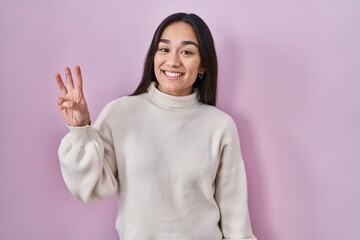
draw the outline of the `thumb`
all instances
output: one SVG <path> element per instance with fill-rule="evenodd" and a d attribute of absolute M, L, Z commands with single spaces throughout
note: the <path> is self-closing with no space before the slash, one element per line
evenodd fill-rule
<path fill-rule="evenodd" d="M 74 106 L 74 102 L 70 101 L 65 101 L 62 103 L 62 107 L 65 108 L 73 108 Z"/>
<path fill-rule="evenodd" d="M 63 110 L 64 109 L 67 109 L 75 111 L 84 112 L 88 111 L 87 108 L 86 103 L 85 105 L 83 104 L 77 103 L 73 101 L 64 101 L 61 106 Z"/>

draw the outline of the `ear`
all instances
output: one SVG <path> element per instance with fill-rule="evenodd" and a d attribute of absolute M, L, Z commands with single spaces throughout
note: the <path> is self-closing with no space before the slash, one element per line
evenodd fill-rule
<path fill-rule="evenodd" d="M 200 68 L 199 70 L 198 77 L 200 80 L 203 79 L 203 76 L 205 72 L 205 69 L 204 68 Z"/>

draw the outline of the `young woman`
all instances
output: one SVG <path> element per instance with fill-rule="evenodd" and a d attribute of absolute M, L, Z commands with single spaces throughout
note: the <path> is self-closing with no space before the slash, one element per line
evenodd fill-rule
<path fill-rule="evenodd" d="M 121 240 L 218 240 L 225 239 L 252 240 L 256 239 L 252 232 L 248 213 L 246 176 L 235 123 L 230 116 L 216 108 L 217 72 L 217 59 L 213 39 L 209 29 L 202 19 L 193 14 L 177 13 L 166 18 L 156 30 L 147 55 L 142 79 L 136 91 L 131 95 L 114 100 L 105 107 L 94 124 L 91 124 L 89 111 L 82 90 L 82 79 L 79 66 L 75 68 L 76 82 L 75 85 L 69 68 L 65 68 L 67 88 L 58 73 L 55 78 L 62 94 L 58 101 L 60 109 L 69 127 L 70 131 L 63 139 L 58 150 L 62 172 L 65 182 L 72 194 L 88 204 L 118 192 L 118 213 L 116 226 Z"/>

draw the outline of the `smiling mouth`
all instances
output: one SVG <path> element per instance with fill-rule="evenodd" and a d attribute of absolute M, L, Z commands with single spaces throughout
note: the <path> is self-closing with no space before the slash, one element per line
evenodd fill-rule
<path fill-rule="evenodd" d="M 184 73 L 179 72 L 175 72 L 167 71 L 163 70 L 163 72 L 167 77 L 176 78 L 180 77 L 184 75 Z"/>

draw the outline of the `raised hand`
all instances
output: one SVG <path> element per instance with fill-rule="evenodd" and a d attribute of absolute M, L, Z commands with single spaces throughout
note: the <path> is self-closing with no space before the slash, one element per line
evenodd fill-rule
<path fill-rule="evenodd" d="M 83 92 L 83 84 L 80 67 L 76 65 L 75 69 L 76 81 L 76 86 L 74 86 L 74 82 L 72 76 L 70 68 L 66 67 L 65 70 L 67 87 L 65 86 L 63 81 L 59 73 L 55 74 L 55 78 L 58 86 L 61 92 L 62 96 L 58 98 L 58 103 L 61 112 L 66 122 L 70 126 L 84 126 L 90 124 L 90 116 L 86 101 L 85 100 Z"/>

